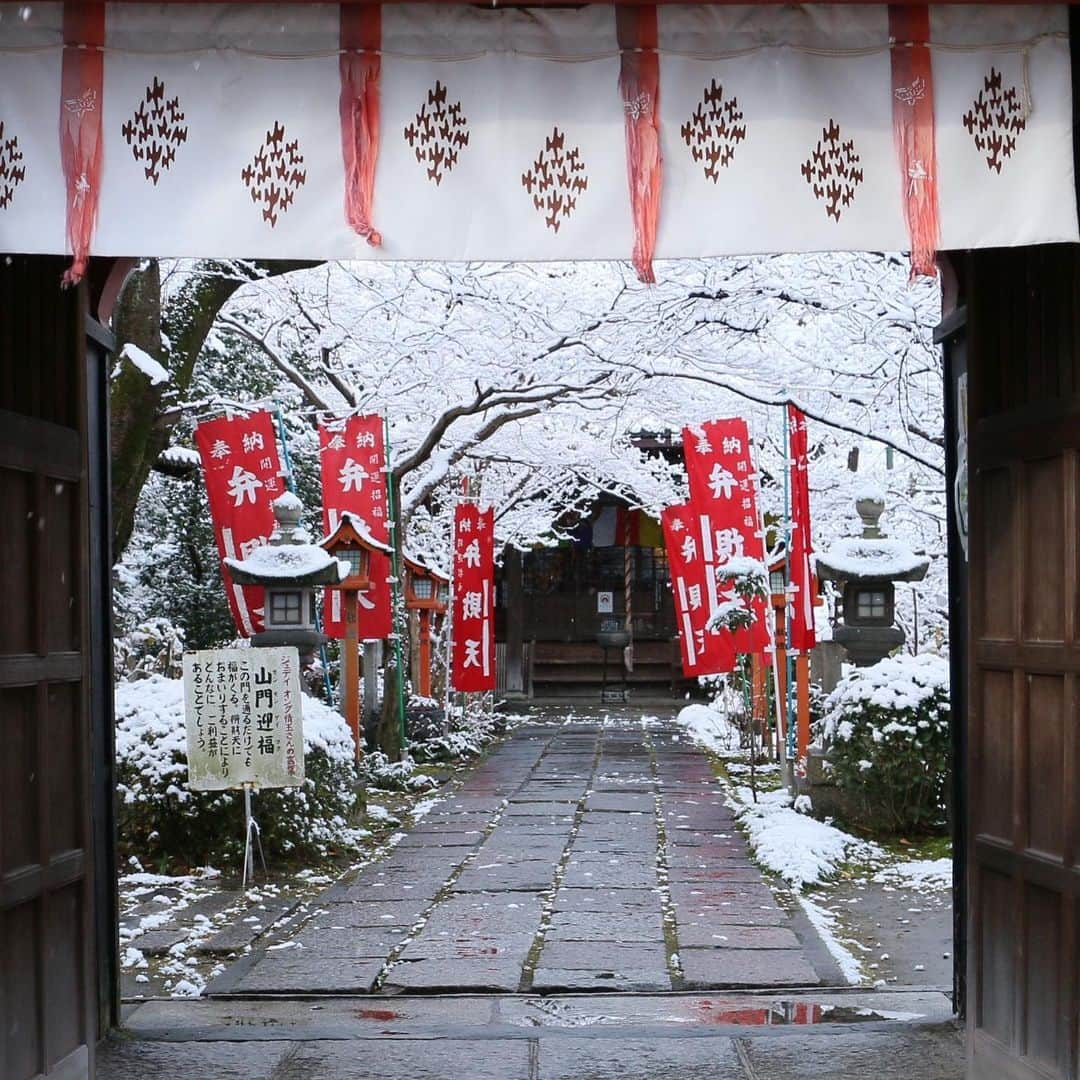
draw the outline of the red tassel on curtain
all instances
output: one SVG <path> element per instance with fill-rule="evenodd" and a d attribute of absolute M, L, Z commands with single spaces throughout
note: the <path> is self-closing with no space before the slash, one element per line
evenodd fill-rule
<path fill-rule="evenodd" d="M 903 188 L 903 206 L 911 244 L 911 276 L 937 276 L 936 256 L 940 235 L 937 181 L 932 64 L 929 46 L 929 7 L 890 5 L 889 10 L 889 30 L 893 45 L 891 52 L 894 134 Z"/>
<path fill-rule="evenodd" d="M 641 282 L 655 283 L 652 263 L 658 222 L 662 175 L 662 161 L 659 132 L 659 58 L 657 50 L 657 12 L 655 6 L 629 7 L 617 6 L 616 11 L 617 32 L 621 55 L 619 86 L 625 112 L 626 153 L 631 206 L 635 232 L 633 263 Z"/>
<path fill-rule="evenodd" d="M 65 43 L 62 60 L 59 136 L 62 165 L 65 177 L 67 201 L 66 216 L 67 234 L 73 257 L 72 265 L 63 276 L 63 285 L 76 285 L 86 272 L 98 210 L 103 155 L 102 128 L 105 4 L 98 2 L 69 2 L 64 4 L 63 31 Z"/>
<path fill-rule="evenodd" d="M 380 246 L 383 240 L 371 221 L 375 173 L 379 149 L 381 49 L 381 4 L 341 4 L 340 9 L 340 66 L 341 89 L 339 105 L 345 177 L 345 213 L 350 226 L 373 246 Z"/>

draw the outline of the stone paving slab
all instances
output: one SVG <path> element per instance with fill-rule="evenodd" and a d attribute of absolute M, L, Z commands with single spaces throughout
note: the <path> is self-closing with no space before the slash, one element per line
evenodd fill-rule
<path fill-rule="evenodd" d="M 551 968 L 536 968 L 531 984 L 534 990 L 545 993 L 562 992 L 607 992 L 616 991 L 634 993 L 665 991 L 671 988 L 670 975 L 664 970 L 651 968 L 639 970 L 628 969 L 617 972 Z"/>
<path fill-rule="evenodd" d="M 385 1080 L 392 1077 L 415 1080 L 529 1080 L 531 1048 L 528 1040 L 478 1041 L 442 1039 L 435 1043 L 425 1040 L 382 1040 L 376 1057 L 357 1052 L 356 1045 L 324 1042 L 299 1046 L 284 1062 L 273 1080 L 308 1080 L 315 1077 L 336 1080 Z"/>
<path fill-rule="evenodd" d="M 367 993 L 372 989 L 383 967 L 383 958 L 365 959 L 349 959 L 335 958 L 328 962 L 326 958 L 319 956 L 266 954 L 227 988 L 230 993 Z"/>
<path fill-rule="evenodd" d="M 730 925 L 699 924 L 680 924 L 678 928 L 678 938 L 680 949 L 684 950 L 692 947 L 726 949 L 730 948 L 751 949 L 798 949 L 800 945 L 799 939 L 791 929 L 781 926 L 739 926 L 733 929 Z"/>
<path fill-rule="evenodd" d="M 730 1041 L 667 1039 L 631 1039 L 615 1041 L 604 1040 L 562 1039 L 543 1042 L 540 1049 L 538 1080 L 625 1080 L 629 1076 L 657 1078 L 676 1077 L 680 1080 L 745 1080 L 746 1076 L 734 1044 Z"/>
<path fill-rule="evenodd" d="M 319 927 L 382 927 L 391 926 L 408 927 L 414 924 L 427 906 L 423 900 L 415 900 L 388 902 L 370 900 L 321 902 L 308 925 Z"/>
<path fill-rule="evenodd" d="M 940 1032 L 910 1031 L 895 1034 L 874 1032 L 817 1034 L 809 1036 L 790 1035 L 782 1039 L 744 1040 L 743 1045 L 747 1059 L 757 1080 L 786 1080 L 797 1075 L 802 1080 L 864 1080 L 867 1076 L 880 1080 L 959 1080 L 963 1077 L 962 1062 L 962 1044 L 954 1031 L 945 1030 Z"/>
<path fill-rule="evenodd" d="M 684 988 L 691 989 L 718 987 L 752 987 L 813 986 L 820 982 L 820 978 L 799 949 L 777 950 L 732 948 L 718 949 L 687 948 L 682 947 L 679 953 Z"/>

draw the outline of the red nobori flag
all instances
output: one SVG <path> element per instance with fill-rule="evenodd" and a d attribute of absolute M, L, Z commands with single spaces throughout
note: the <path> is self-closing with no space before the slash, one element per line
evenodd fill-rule
<path fill-rule="evenodd" d="M 662 513 L 661 519 L 668 556 L 675 609 L 679 632 L 684 674 L 688 676 L 708 675 L 731 671 L 735 665 L 735 652 L 730 633 L 709 630 L 707 624 L 717 603 L 709 597 L 715 595 L 715 581 L 710 587 L 701 545 L 702 520 L 704 516 L 706 532 L 709 527 L 708 516 L 689 504 L 667 507 Z"/>
<path fill-rule="evenodd" d="M 455 508 L 454 529 L 452 684 L 457 691 L 470 692 L 494 690 L 496 683 L 494 628 L 494 514 L 492 509 L 481 510 L 473 503 L 461 503 Z"/>
<path fill-rule="evenodd" d="M 789 577 L 792 592 L 788 638 L 790 648 L 801 652 L 811 650 L 816 644 L 813 600 L 814 584 L 808 474 L 808 441 L 805 415 L 794 405 L 788 405 L 791 465 L 791 535 Z"/>
<path fill-rule="evenodd" d="M 325 534 L 329 535 L 337 528 L 342 512 L 348 512 L 361 519 L 374 539 L 385 544 L 390 544 L 383 420 L 377 415 L 353 416 L 340 423 L 319 426 L 320 458 L 323 493 L 323 525 Z M 371 559 L 371 589 L 359 594 L 359 635 L 362 640 L 386 639 L 392 632 L 390 556 L 373 552 Z M 340 590 L 326 589 L 324 609 L 324 631 L 329 637 L 344 638 L 345 630 Z"/>
<path fill-rule="evenodd" d="M 765 564 L 764 535 L 759 522 L 756 495 L 756 473 L 752 464 L 747 426 L 742 418 L 734 418 L 707 422 L 699 426 L 683 428 L 684 452 L 692 506 L 709 515 L 711 527 L 701 535 L 707 577 L 713 582 L 721 576 L 724 565 L 732 558 L 751 558 Z M 750 605 L 755 615 L 753 626 L 732 632 L 737 653 L 764 653 L 771 645 L 767 600 L 756 598 Z M 721 601 L 738 599 L 730 588 L 717 596 Z"/>
<path fill-rule="evenodd" d="M 194 436 L 203 466 L 211 515 L 220 558 L 246 559 L 255 548 L 268 541 L 275 524 L 271 504 L 285 489 L 277 449 L 273 419 L 265 410 L 243 416 L 224 417 L 197 425 Z M 234 585 L 224 569 L 222 573 L 232 614 L 239 633 L 245 638 L 262 631 L 264 590 L 260 587 Z"/>

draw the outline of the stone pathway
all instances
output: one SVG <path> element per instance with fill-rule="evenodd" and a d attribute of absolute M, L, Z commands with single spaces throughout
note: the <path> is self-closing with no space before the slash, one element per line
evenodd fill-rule
<path fill-rule="evenodd" d="M 103 1080 L 531 1080 L 652 1080 L 668 1074 L 689 1080 L 963 1080 L 963 1043 L 944 993 L 867 993 L 827 986 L 840 977 L 808 923 L 790 920 L 748 855 L 704 756 L 664 724 L 577 722 L 522 725 L 451 795 L 403 837 L 386 858 L 328 890 L 295 932 L 237 962 L 209 987 L 211 999 L 149 1001 L 126 1013 L 124 1031 L 101 1048 L 96 1075 Z"/>
<path fill-rule="evenodd" d="M 807 923 L 793 925 L 750 858 L 705 757 L 672 727 L 630 721 L 520 726 L 473 772 L 456 795 L 439 803 L 384 859 L 327 891 L 297 933 L 243 958 L 208 986 L 209 995 L 481 992 L 660 991 L 703 989 L 806 987 L 841 981 L 835 966 Z"/>

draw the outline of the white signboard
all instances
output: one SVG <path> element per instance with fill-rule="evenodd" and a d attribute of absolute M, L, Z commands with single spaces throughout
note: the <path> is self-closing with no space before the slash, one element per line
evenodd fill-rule
<path fill-rule="evenodd" d="M 261 788 L 300 786 L 305 778 L 298 651 L 291 647 L 206 650 L 184 654 L 184 681 L 189 788 L 196 790 L 217 790 L 238 788 L 248 784 Z"/>
<path fill-rule="evenodd" d="M 613 592 L 609 591 L 599 591 L 597 594 L 597 612 L 600 614 L 609 614 L 613 613 Z"/>

